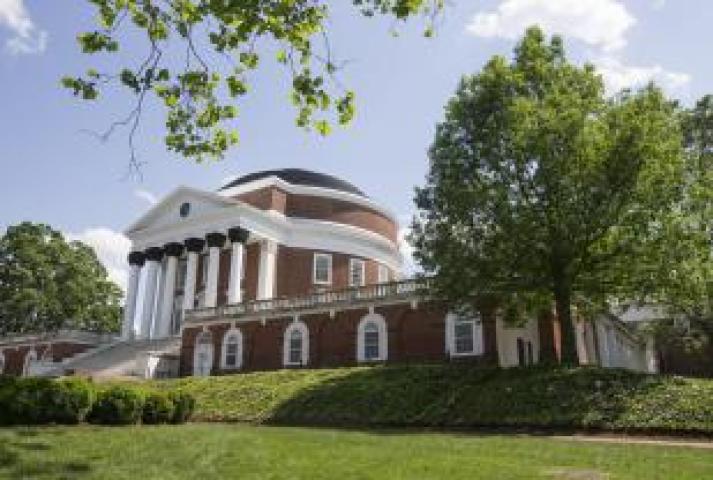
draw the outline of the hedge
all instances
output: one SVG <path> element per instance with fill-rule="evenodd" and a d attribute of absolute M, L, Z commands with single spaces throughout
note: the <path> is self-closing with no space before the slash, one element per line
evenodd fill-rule
<path fill-rule="evenodd" d="M 622 370 L 590 368 L 550 368 L 542 367 L 502 369 L 450 364 L 432 365 L 385 366 L 314 370 L 287 370 L 202 378 L 185 378 L 159 383 L 161 387 L 192 394 L 197 400 L 195 419 L 203 421 L 233 421 L 288 425 L 395 427 L 475 428 L 481 427 L 574 430 L 596 430 L 675 434 L 694 433 L 713 435 L 713 380 L 707 380 L 642 374 Z"/>
<path fill-rule="evenodd" d="M 0 376 L 0 425 L 77 424 L 86 421 L 97 424 L 120 425 L 137 423 L 145 417 L 147 423 L 182 423 L 189 420 L 193 412 L 195 401 L 188 393 L 170 392 L 161 394 L 146 392 L 142 386 L 125 385 L 101 386 L 82 378 L 70 378 L 54 380 L 43 378 L 21 378 Z"/>

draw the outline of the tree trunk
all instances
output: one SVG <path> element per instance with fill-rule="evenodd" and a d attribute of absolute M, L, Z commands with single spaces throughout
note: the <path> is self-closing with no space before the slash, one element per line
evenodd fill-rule
<path fill-rule="evenodd" d="M 555 295 L 555 304 L 557 317 L 560 325 L 561 339 L 561 353 L 560 362 L 564 364 L 574 365 L 578 365 L 578 357 L 575 338 L 575 332 L 571 312 L 571 286 L 567 284 L 555 285 L 554 297 Z"/>

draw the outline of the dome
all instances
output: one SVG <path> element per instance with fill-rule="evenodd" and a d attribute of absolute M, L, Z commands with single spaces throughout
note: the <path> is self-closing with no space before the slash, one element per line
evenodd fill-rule
<path fill-rule="evenodd" d="M 346 181 L 333 176 L 308 170 L 293 168 L 266 170 L 245 175 L 229 182 L 220 188 L 219 191 L 249 183 L 255 181 L 270 177 L 277 177 L 289 184 L 296 185 L 310 186 L 330 189 L 358 195 L 365 198 L 367 197 L 361 190 L 352 184 Z"/>

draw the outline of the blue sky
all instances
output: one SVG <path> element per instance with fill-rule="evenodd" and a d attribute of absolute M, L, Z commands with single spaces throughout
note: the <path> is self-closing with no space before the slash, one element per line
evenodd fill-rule
<path fill-rule="evenodd" d="M 434 38 L 422 38 L 423 23 L 417 20 L 398 27 L 398 37 L 390 35 L 391 21 L 360 18 L 347 0 L 332 0 L 332 17 L 328 25 L 331 46 L 337 57 L 350 60 L 340 79 L 357 93 L 357 117 L 352 125 L 325 138 L 295 128 L 294 112 L 287 99 L 287 74 L 267 61 L 251 78 L 253 91 L 239 106 L 241 143 L 221 162 L 196 165 L 167 152 L 162 143 L 162 112 L 156 104 L 148 106 L 137 140 L 137 153 L 144 164 L 142 180 L 126 178 L 129 151 L 123 131 L 104 144 L 81 132 L 87 129 L 100 130 L 129 111 L 131 98 L 113 92 L 95 104 L 76 101 L 57 84 L 62 75 L 80 73 L 97 64 L 113 67 L 142 54 L 137 44 L 116 59 L 102 60 L 80 55 L 75 40 L 76 33 L 93 28 L 93 10 L 86 0 L 0 0 L 0 186 L 0 229 L 23 220 L 45 222 L 94 245 L 114 278 L 123 283 L 127 240 L 119 233 L 157 200 L 180 184 L 215 190 L 227 177 L 266 168 L 295 166 L 334 174 L 353 182 L 407 221 L 412 211 L 413 186 L 422 182 L 427 169 L 427 149 L 444 106 L 462 75 L 477 72 L 492 54 L 510 55 L 514 42 L 527 24 L 540 23 L 547 31 L 563 33 L 568 51 L 576 61 L 591 60 L 600 67 L 611 91 L 655 79 L 673 96 L 687 103 L 713 90 L 713 62 L 709 62 L 713 35 L 713 3 L 707 0 L 452 0 Z"/>

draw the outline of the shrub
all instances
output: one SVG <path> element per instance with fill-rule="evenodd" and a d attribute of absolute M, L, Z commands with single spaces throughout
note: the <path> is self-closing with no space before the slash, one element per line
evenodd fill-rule
<path fill-rule="evenodd" d="M 174 408 L 173 416 L 170 423 L 179 424 L 187 422 L 193 415 L 195 408 L 195 399 L 191 394 L 184 392 L 171 392 L 169 395 L 173 402 Z"/>
<path fill-rule="evenodd" d="M 174 418 L 174 414 L 176 409 L 174 400 L 169 394 L 155 392 L 147 395 L 143 406 L 142 417 L 142 423 L 147 424 L 159 424 L 171 422 Z"/>
<path fill-rule="evenodd" d="M 36 425 L 50 422 L 50 409 L 48 405 L 48 399 L 52 397 L 49 394 L 52 388 L 52 381 L 46 378 L 32 378 L 23 378 L 16 380 L 11 404 L 9 410 L 11 417 L 11 423 L 16 424 Z"/>
<path fill-rule="evenodd" d="M 51 382 L 46 392 L 45 403 L 46 412 L 45 413 L 47 421 L 63 424 L 77 424 L 83 421 L 93 406 L 96 395 L 94 387 L 89 381 L 79 378 L 74 378 Z"/>
<path fill-rule="evenodd" d="M 142 393 L 136 389 L 124 386 L 113 386 L 106 390 L 99 392 L 97 399 L 88 417 L 90 423 L 112 425 L 125 425 L 138 423 L 142 415 L 144 401 L 144 397 Z"/>
<path fill-rule="evenodd" d="M 14 406 L 14 399 L 16 395 L 17 384 L 16 377 L 0 375 L 0 425 L 10 425 L 15 423 Z"/>

